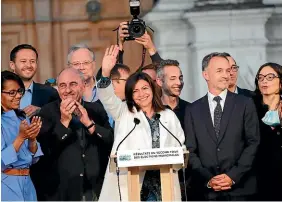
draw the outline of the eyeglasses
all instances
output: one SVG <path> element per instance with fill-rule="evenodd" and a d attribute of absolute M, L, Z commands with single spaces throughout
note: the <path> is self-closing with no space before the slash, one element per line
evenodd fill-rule
<path fill-rule="evenodd" d="M 18 92 L 21 96 L 25 93 L 25 89 L 24 88 L 20 88 L 17 90 L 5 91 L 1 91 L 2 93 L 9 94 L 9 96 L 14 97 L 15 97 Z"/>
<path fill-rule="evenodd" d="M 70 63 L 68 64 L 74 67 L 80 67 L 82 65 L 83 66 L 87 66 L 91 64 L 91 63 L 95 61 L 93 60 L 94 61 L 90 61 L 78 62 Z"/>
<path fill-rule="evenodd" d="M 259 74 L 256 79 L 260 82 L 262 82 L 264 79 L 265 77 L 267 81 L 271 81 L 276 78 L 280 78 L 281 77 L 274 75 L 276 74 L 270 73 L 266 75 Z"/>
<path fill-rule="evenodd" d="M 236 65 L 232 65 L 231 68 L 232 73 L 233 72 L 237 72 L 239 68 L 240 67 Z"/>

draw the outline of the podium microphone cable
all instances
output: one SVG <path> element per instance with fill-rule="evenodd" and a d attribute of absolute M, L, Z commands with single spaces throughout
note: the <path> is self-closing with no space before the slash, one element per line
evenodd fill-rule
<path fill-rule="evenodd" d="M 120 202 L 122 201 L 121 195 L 120 182 L 120 176 L 119 178 L 120 170 L 118 166 L 117 167 L 117 162 L 116 165 L 116 171 L 118 183 L 118 188 L 119 194 Z"/>
<path fill-rule="evenodd" d="M 120 146 L 131 133 L 133 132 L 136 127 L 140 122 L 140 120 L 138 118 L 134 118 L 134 127 L 132 129 L 123 139 L 118 145 L 115 153 L 116 155 L 115 164 L 116 162 L 116 171 L 118 183 L 118 187 L 119 191 L 120 202 L 122 201 L 120 186 L 120 170 L 118 166 L 117 159 L 117 153 Z"/>
<path fill-rule="evenodd" d="M 187 187 L 186 183 L 185 170 L 186 170 L 184 166 L 182 169 L 183 174 L 184 186 L 185 200 L 185 201 L 189 201 L 186 199 L 188 198 L 187 195 Z"/>
<path fill-rule="evenodd" d="M 171 131 L 166 128 L 160 120 L 160 116 L 161 116 L 160 114 L 156 114 L 157 119 L 159 122 L 167 132 L 169 132 L 170 135 L 174 137 L 175 141 L 176 139 L 179 144 L 181 148 L 182 146 L 182 145 L 178 138 L 174 135 L 171 133 Z M 185 169 L 183 166 L 182 170 L 183 174 L 184 185 L 185 199 L 187 202 L 187 192 L 186 188 L 187 190 L 186 181 L 185 173 Z M 159 134 L 160 136 L 160 133 Z"/>

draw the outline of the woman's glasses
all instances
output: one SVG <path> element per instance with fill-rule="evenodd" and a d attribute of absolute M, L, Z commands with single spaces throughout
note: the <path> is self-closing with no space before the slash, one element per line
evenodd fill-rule
<path fill-rule="evenodd" d="M 279 76 L 274 75 L 276 74 L 270 73 L 266 75 L 259 74 L 256 79 L 260 82 L 262 82 L 264 79 L 265 77 L 267 81 L 271 81 L 276 78 L 279 78 Z"/>
<path fill-rule="evenodd" d="M 1 91 L 2 93 L 9 94 L 9 96 L 14 97 L 15 97 L 18 92 L 21 96 L 25 93 L 25 89 L 24 88 L 20 88 L 17 90 L 5 91 Z"/>

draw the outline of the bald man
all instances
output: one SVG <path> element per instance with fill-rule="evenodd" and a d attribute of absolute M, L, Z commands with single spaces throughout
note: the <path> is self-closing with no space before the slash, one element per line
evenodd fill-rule
<path fill-rule="evenodd" d="M 85 87 L 84 77 L 78 70 L 71 68 L 67 68 L 60 73 L 57 79 L 58 92 L 61 99 L 48 104 L 41 109 L 40 114 L 43 120 L 42 128 L 38 140 L 41 144 L 44 155 L 37 167 L 33 169 L 32 175 L 37 192 L 39 200 L 76 201 L 98 199 L 108 161 L 108 157 L 113 141 L 113 132 L 108 122 L 108 118 L 106 112 L 100 104 L 96 103 L 85 102 L 82 98 Z"/>

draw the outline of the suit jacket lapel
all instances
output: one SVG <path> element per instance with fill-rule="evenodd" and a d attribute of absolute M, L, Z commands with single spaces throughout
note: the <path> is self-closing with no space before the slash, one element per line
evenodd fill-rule
<path fill-rule="evenodd" d="M 240 89 L 237 85 L 237 90 L 238 94 L 242 94 L 243 93 L 241 87 Z"/>
<path fill-rule="evenodd" d="M 218 141 L 219 144 L 225 134 L 226 129 L 229 122 L 229 118 L 231 117 L 233 108 L 235 103 L 234 94 L 228 91 L 227 94 L 224 106 L 223 113 L 221 120 L 220 127 L 220 133 Z"/>
<path fill-rule="evenodd" d="M 210 135 L 213 141 L 217 144 L 217 140 L 213 124 L 212 122 L 210 110 L 208 101 L 208 97 L 207 95 L 203 97 L 202 101 L 201 114 L 204 120 L 204 123 L 207 129 L 208 134 Z"/>
<path fill-rule="evenodd" d="M 41 94 L 40 93 L 40 88 L 38 84 L 34 82 L 33 84 L 33 88 L 32 99 L 31 104 L 35 106 L 41 106 L 40 99 Z"/>

